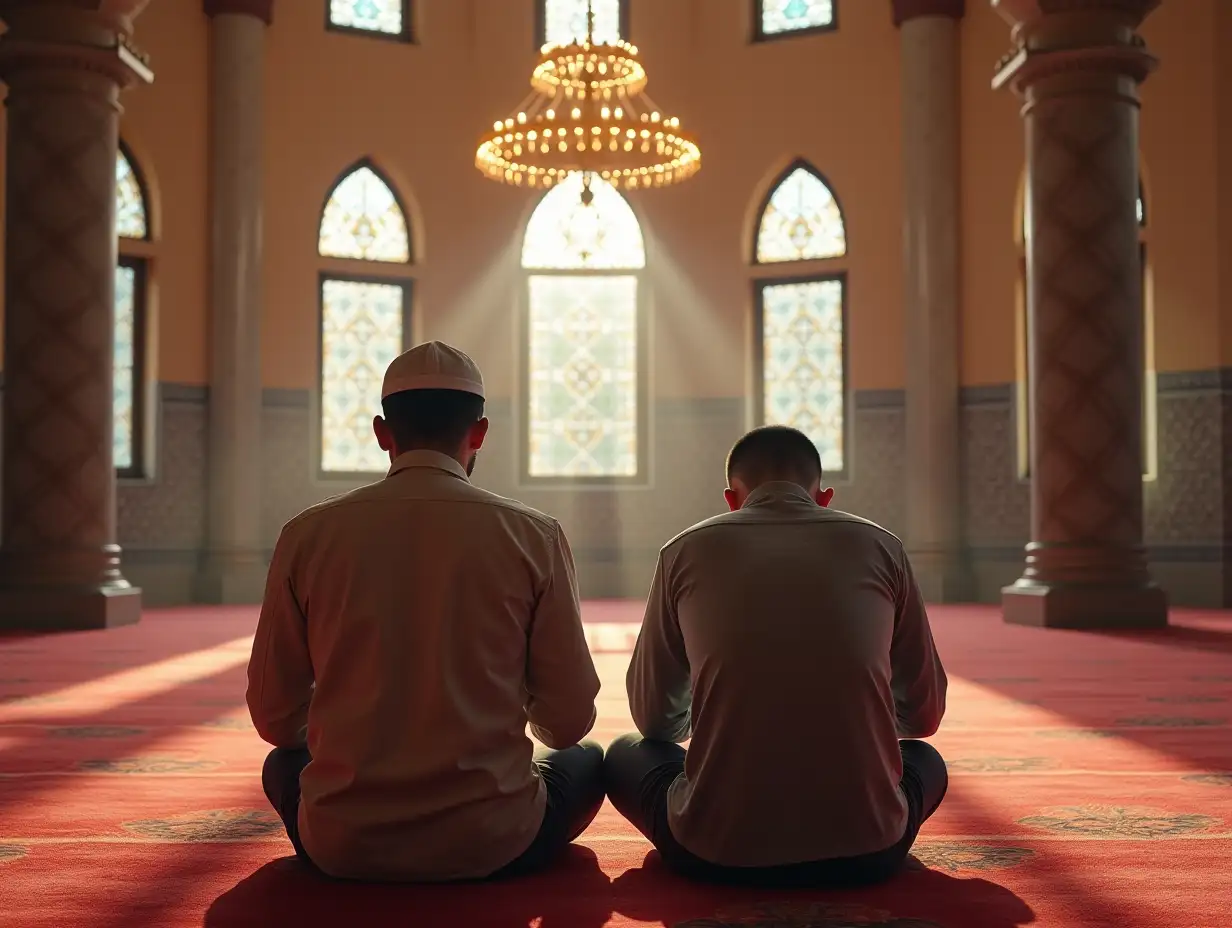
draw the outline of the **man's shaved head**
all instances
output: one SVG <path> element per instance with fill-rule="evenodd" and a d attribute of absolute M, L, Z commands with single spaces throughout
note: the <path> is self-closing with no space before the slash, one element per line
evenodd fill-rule
<path fill-rule="evenodd" d="M 746 492 L 754 490 L 763 483 L 781 481 L 796 483 L 810 492 L 820 484 L 822 473 L 820 457 L 816 447 L 811 440 L 800 431 L 786 426 L 770 425 L 751 430 L 736 443 L 727 458 L 727 481 L 730 488 L 740 483 Z"/>

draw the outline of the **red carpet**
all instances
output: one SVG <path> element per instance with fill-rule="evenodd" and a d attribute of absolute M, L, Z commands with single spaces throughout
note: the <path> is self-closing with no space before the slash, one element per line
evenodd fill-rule
<path fill-rule="evenodd" d="M 952 679 L 949 716 L 935 742 L 952 764 L 951 794 L 920 837 L 914 868 L 884 887 L 852 893 L 766 894 L 692 887 L 663 872 L 646 844 L 607 807 L 565 863 L 538 878 L 503 885 L 436 888 L 345 885 L 314 877 L 287 858 L 290 848 L 261 794 L 257 775 L 265 750 L 248 725 L 242 694 L 254 609 L 192 609 L 151 613 L 139 627 L 99 633 L 0 639 L 0 926 L 18 928 L 354 926 L 596 928 L 608 925 L 780 928 L 1227 928 L 1232 918 L 1232 616 L 1180 612 L 1174 628 L 1155 634 L 1099 634 L 1007 628 L 988 607 L 935 608 L 935 631 Z M 594 603 L 586 607 L 604 686 L 597 736 L 603 740 L 629 728 L 622 676 L 640 615 L 640 604 Z M 783 737 L 826 737 L 822 726 Z"/>

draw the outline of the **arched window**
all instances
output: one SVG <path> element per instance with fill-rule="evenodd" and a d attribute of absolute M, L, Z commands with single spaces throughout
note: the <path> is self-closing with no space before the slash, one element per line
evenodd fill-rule
<path fill-rule="evenodd" d="M 334 31 L 367 34 L 376 37 L 397 39 L 407 41 L 411 40 L 410 17 L 410 0 L 327 0 L 327 28 Z"/>
<path fill-rule="evenodd" d="M 136 243 L 149 241 L 150 222 L 145 185 L 135 161 L 121 142 L 116 160 L 116 232 L 118 240 L 118 258 L 115 277 L 113 363 L 113 463 L 119 477 L 140 477 L 145 475 L 145 353 L 147 285 L 148 269 L 146 251 Z"/>
<path fill-rule="evenodd" d="M 588 12 L 592 10 L 594 15 L 593 40 L 597 43 L 612 43 L 628 39 L 627 0 L 588 0 L 572 0 L 536 0 L 537 18 L 537 37 L 540 45 L 563 45 L 584 41 L 587 37 L 588 23 Z"/>
<path fill-rule="evenodd" d="M 756 281 L 755 372 L 757 424 L 787 424 L 807 434 L 817 447 L 827 476 L 846 476 L 847 390 L 845 339 L 846 315 L 846 276 L 838 260 L 846 255 L 846 231 L 841 209 L 828 184 L 814 168 L 799 161 L 788 168 L 773 187 L 760 213 L 754 251 L 755 263 L 782 276 L 760 276 Z"/>
<path fill-rule="evenodd" d="M 522 437 L 523 478 L 530 480 L 578 480 L 608 483 L 632 481 L 645 476 L 644 424 L 645 420 L 643 321 L 641 281 L 646 256 L 639 222 L 626 201 L 614 187 L 594 175 L 589 180 L 593 201 L 583 204 L 584 176 L 575 172 L 545 194 L 528 222 L 521 255 L 527 285 L 525 391 L 527 405 Z"/>
<path fill-rule="evenodd" d="M 1153 479 L 1157 472 L 1157 397 L 1155 383 L 1153 296 L 1148 259 L 1148 212 L 1144 189 L 1140 180 L 1135 209 L 1139 232 L 1139 244 L 1142 297 L 1142 340 L 1144 353 L 1143 402 L 1143 479 Z M 1018 247 L 1018 284 L 1016 289 L 1017 371 L 1016 412 L 1019 477 L 1024 479 L 1030 478 L 1031 443 L 1030 420 L 1030 328 L 1028 322 L 1028 283 L 1026 249 L 1025 185 L 1020 191 L 1019 212 L 1021 219 L 1016 238 Z"/>
<path fill-rule="evenodd" d="M 755 39 L 760 40 L 782 36 L 833 30 L 837 26 L 836 8 L 837 0 L 754 0 L 755 14 Z"/>
<path fill-rule="evenodd" d="M 323 209 L 318 232 L 318 254 L 331 262 L 320 274 L 320 388 L 319 392 L 320 472 L 332 478 L 361 477 L 387 470 L 388 458 L 377 445 L 371 429 L 372 416 L 379 413 L 380 388 L 386 366 L 405 348 L 410 329 L 411 282 L 404 275 L 411 256 L 406 213 L 391 185 L 366 159 L 346 170 L 331 190 Z"/>

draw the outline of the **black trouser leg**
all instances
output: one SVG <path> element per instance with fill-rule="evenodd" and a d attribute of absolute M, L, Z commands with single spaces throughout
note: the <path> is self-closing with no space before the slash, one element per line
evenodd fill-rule
<path fill-rule="evenodd" d="M 282 821 L 297 855 L 305 861 L 310 860 L 300 840 L 298 824 L 298 811 L 300 803 L 300 775 L 312 758 L 307 748 L 276 748 L 268 756 L 263 766 L 262 781 L 265 794 Z"/>
<path fill-rule="evenodd" d="M 500 878 L 522 875 L 539 870 L 551 864 L 593 821 L 604 801 L 602 746 L 591 740 L 558 751 L 540 747 L 535 752 L 534 761 L 545 784 L 547 800 L 543 823 L 530 847 L 514 861 L 492 876 Z"/>
<path fill-rule="evenodd" d="M 948 770 L 940 753 L 929 743 L 917 740 L 900 740 L 900 750 L 903 761 L 903 772 L 901 787 L 908 797 L 909 805 L 913 811 L 919 809 L 919 818 L 915 825 L 915 830 L 934 814 L 946 794 L 948 787 Z"/>
<path fill-rule="evenodd" d="M 670 832 L 665 835 L 667 790 L 684 769 L 687 751 L 678 744 L 647 740 L 633 734 L 618 737 L 608 749 L 604 761 L 604 787 L 614 807 L 657 847 L 663 842 L 671 840 Z"/>

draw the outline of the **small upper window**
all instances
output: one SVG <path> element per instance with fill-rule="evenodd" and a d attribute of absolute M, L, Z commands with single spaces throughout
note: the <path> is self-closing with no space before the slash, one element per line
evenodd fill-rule
<path fill-rule="evenodd" d="M 116 162 L 116 235 L 121 238 L 141 240 L 147 239 L 149 235 L 145 198 L 142 184 L 125 151 L 121 145 Z"/>
<path fill-rule="evenodd" d="M 810 166 L 800 164 L 790 170 L 772 191 L 761 216 L 756 243 L 756 262 L 763 263 L 809 260 L 842 257 L 846 252 L 846 235 L 843 218 L 837 201 L 828 185 Z"/>
<path fill-rule="evenodd" d="M 327 25 L 332 29 L 361 32 L 402 39 L 409 38 L 409 0 L 329 0 Z"/>
<path fill-rule="evenodd" d="M 584 42 L 588 36 L 588 13 L 593 12 L 594 20 L 592 40 L 597 44 L 611 44 L 626 38 L 623 19 L 624 3 L 620 0 L 538 0 L 541 4 L 541 44 L 556 45 L 565 45 Z"/>
<path fill-rule="evenodd" d="M 363 260 L 406 263 L 410 261 L 410 245 L 405 213 L 391 187 L 369 164 L 361 162 L 337 183 L 326 202 L 320 223 L 318 251 L 321 256 Z"/>
<path fill-rule="evenodd" d="M 764 38 L 807 31 L 821 31 L 833 29 L 836 25 L 836 0 L 756 0 L 756 28 L 757 38 Z"/>

